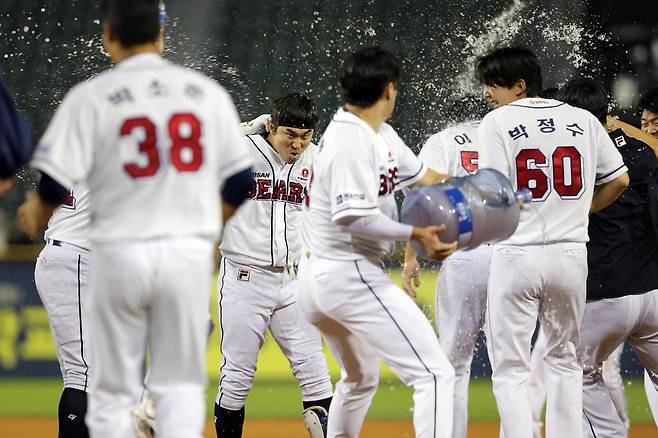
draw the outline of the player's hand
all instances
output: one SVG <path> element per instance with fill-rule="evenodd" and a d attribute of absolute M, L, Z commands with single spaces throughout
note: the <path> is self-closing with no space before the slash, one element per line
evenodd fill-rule
<path fill-rule="evenodd" d="M 248 122 L 244 122 L 240 124 L 240 127 L 242 135 L 263 134 L 267 132 L 267 125 L 271 118 L 271 114 L 263 114 Z"/>
<path fill-rule="evenodd" d="M 446 229 L 445 225 L 439 225 L 420 228 L 414 227 L 411 238 L 422 244 L 426 252 L 428 258 L 434 260 L 443 260 L 452 254 L 457 248 L 457 241 L 446 243 L 440 241 L 438 234 Z"/>
<path fill-rule="evenodd" d="M 411 259 L 405 259 L 402 272 L 402 281 L 403 289 L 411 298 L 416 298 L 417 294 L 417 288 L 421 285 L 420 276 L 420 265 L 415 257 Z"/>
<path fill-rule="evenodd" d="M 45 205 L 37 193 L 32 191 L 26 193 L 26 199 L 22 205 L 18 208 L 18 217 L 24 231 L 31 239 L 35 239 L 41 230 L 45 228 L 52 213 L 52 209 Z"/>
<path fill-rule="evenodd" d="M 11 176 L 10 177 L 4 178 L 0 178 L 0 196 L 4 195 L 10 191 L 14 186 L 16 181 L 15 177 Z"/>

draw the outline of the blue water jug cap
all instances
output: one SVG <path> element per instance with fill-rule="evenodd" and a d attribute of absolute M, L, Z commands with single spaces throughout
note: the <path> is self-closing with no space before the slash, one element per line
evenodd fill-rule
<path fill-rule="evenodd" d="M 528 204 L 532 202 L 532 191 L 527 188 L 525 188 L 520 190 L 516 191 L 516 197 L 519 202 L 526 204 Z"/>

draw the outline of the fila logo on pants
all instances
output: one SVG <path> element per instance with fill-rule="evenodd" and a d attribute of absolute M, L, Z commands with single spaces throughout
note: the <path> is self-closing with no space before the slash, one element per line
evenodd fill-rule
<path fill-rule="evenodd" d="M 238 271 L 237 279 L 241 281 L 243 281 L 248 282 L 250 278 L 250 272 L 249 270 L 244 268 L 240 268 Z"/>

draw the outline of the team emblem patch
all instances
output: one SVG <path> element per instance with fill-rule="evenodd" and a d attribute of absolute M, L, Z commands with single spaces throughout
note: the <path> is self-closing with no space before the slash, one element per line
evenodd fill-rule
<path fill-rule="evenodd" d="M 303 179 L 307 179 L 309 176 L 310 172 L 309 168 L 305 167 L 304 166 L 301 170 L 301 178 Z"/>
<path fill-rule="evenodd" d="M 241 281 L 247 281 L 248 283 L 250 276 L 250 271 L 247 269 L 243 268 L 239 268 L 238 272 L 237 279 Z"/>

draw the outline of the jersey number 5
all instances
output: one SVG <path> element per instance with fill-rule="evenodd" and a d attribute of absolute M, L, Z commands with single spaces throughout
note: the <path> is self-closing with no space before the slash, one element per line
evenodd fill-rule
<path fill-rule="evenodd" d="M 168 123 L 168 133 L 171 140 L 171 146 L 169 152 L 169 158 L 172 165 L 180 172 L 195 172 L 200 168 L 203 162 L 203 149 L 200 143 L 201 131 L 201 123 L 195 115 L 190 113 L 179 113 L 172 116 Z M 146 164 L 130 163 L 124 164 L 124 169 L 132 178 L 139 178 L 152 176 L 156 174 L 160 167 L 160 158 L 157 146 L 157 134 L 156 125 L 149 119 L 145 117 L 139 117 L 126 120 L 121 127 L 120 132 L 121 136 L 131 136 L 137 128 L 143 132 L 143 139 L 139 144 L 139 150 L 146 158 Z"/>
<path fill-rule="evenodd" d="M 534 201 L 542 201 L 546 199 L 553 187 L 561 199 L 578 199 L 584 191 L 583 176 L 583 162 L 581 153 L 573 146 L 556 147 L 551 157 L 550 165 L 546 156 L 540 149 L 525 149 L 520 151 L 516 158 L 517 178 L 517 185 L 518 189 L 527 188 L 531 190 Z M 552 167 L 552 179 L 541 169 L 546 168 L 550 172 Z"/>

